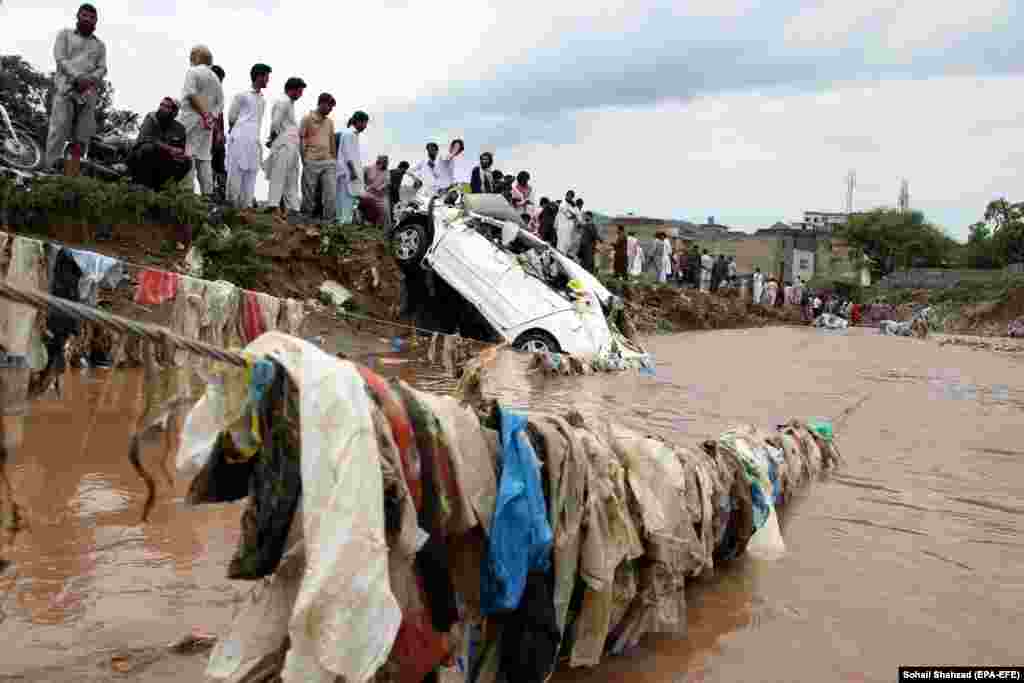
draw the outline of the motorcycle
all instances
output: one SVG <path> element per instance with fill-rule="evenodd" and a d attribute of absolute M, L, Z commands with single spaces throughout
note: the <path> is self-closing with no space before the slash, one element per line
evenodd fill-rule
<path fill-rule="evenodd" d="M 93 136 L 80 162 L 81 171 L 82 175 L 90 176 L 114 181 L 129 176 L 128 159 L 134 145 L 134 139 L 112 131 L 104 131 Z M 65 159 L 67 155 L 68 146 L 65 150 Z"/>
<path fill-rule="evenodd" d="M 53 170 L 44 168 L 44 154 L 42 146 L 29 127 L 14 123 L 5 107 L 0 104 L 0 164 L 20 174 L 33 174 Z M 129 175 L 128 158 L 134 144 L 134 139 L 109 130 L 93 135 L 81 161 L 81 174 L 108 180 L 117 180 Z M 69 144 L 65 148 L 64 158 L 68 158 Z"/>
<path fill-rule="evenodd" d="M 13 123 L 6 108 L 0 103 L 0 162 L 16 171 L 29 172 L 37 170 L 43 165 L 43 154 L 42 147 L 28 127 Z"/>

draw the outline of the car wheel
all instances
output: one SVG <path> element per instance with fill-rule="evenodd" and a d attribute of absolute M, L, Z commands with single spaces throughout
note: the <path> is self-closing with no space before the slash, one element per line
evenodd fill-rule
<path fill-rule="evenodd" d="M 392 232 L 391 239 L 391 247 L 394 258 L 401 266 L 411 266 L 417 264 L 423 258 L 428 246 L 428 237 L 426 228 L 418 223 L 407 223 L 401 225 Z"/>
<path fill-rule="evenodd" d="M 561 353 L 560 347 L 557 341 L 549 334 L 545 332 L 537 330 L 532 330 L 524 333 L 517 338 L 513 345 L 517 350 L 534 353 L 539 352 Z"/>

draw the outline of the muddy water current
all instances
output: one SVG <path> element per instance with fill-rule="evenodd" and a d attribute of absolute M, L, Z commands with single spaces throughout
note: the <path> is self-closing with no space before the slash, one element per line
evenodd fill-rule
<path fill-rule="evenodd" d="M 792 416 L 833 418 L 846 464 L 841 472 L 790 502 L 781 517 L 789 553 L 773 563 L 743 558 L 688 589 L 689 633 L 685 639 L 650 638 L 636 651 L 590 670 L 562 672 L 561 681 L 892 681 L 900 664 L 1023 665 L 1024 657 L 1024 358 L 880 336 L 859 330 L 844 334 L 782 328 L 658 337 L 648 343 L 658 362 L 652 373 L 547 379 L 525 377 L 519 359 L 502 361 L 487 388 L 517 407 L 533 410 L 579 410 L 589 419 L 614 419 L 691 446 L 740 421 L 773 426 Z M 144 489 L 126 460 L 127 437 L 140 406 L 140 374 L 84 369 L 73 373 L 61 401 L 51 398 L 34 404 L 10 472 L 15 491 L 27 509 L 28 525 L 9 555 L 14 565 L 0 576 L 0 680 L 107 680 L 111 651 L 161 646 L 196 628 L 215 633 L 226 626 L 249 585 L 223 578 L 238 537 L 239 505 L 184 508 L 185 481 L 163 486 L 149 524 L 138 523 Z M 383 340 L 369 338 L 342 349 L 386 373 L 438 392 L 452 388 L 440 371 L 402 358 Z M 201 681 L 203 655 L 137 669 L 130 680 Z"/>

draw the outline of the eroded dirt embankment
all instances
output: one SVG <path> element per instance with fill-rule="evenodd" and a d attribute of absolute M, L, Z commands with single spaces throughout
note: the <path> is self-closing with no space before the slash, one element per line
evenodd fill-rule
<path fill-rule="evenodd" d="M 413 322 L 399 317 L 403 275 L 390 254 L 382 232 L 372 228 L 346 227 L 331 232 L 334 247 L 325 248 L 324 227 L 270 218 L 268 214 L 242 213 L 236 230 L 250 233 L 255 247 L 244 258 L 255 262 L 244 267 L 229 260 L 243 256 L 229 251 L 222 253 L 204 252 L 209 268 L 204 277 L 225 279 L 248 289 L 308 301 L 317 299 L 322 283 L 332 279 L 353 292 L 351 309 L 370 318 L 392 322 Z M 17 225 L 2 226 L 6 232 L 33 236 L 123 259 L 130 277 L 114 294 L 104 293 L 100 300 L 117 313 L 136 318 L 148 319 L 147 312 L 131 302 L 136 276 L 140 268 L 154 268 L 187 273 L 185 257 L 193 237 L 192 231 L 181 226 L 161 224 L 123 224 L 113 226 L 111 238 L 98 240 L 99 227 L 85 223 L 57 222 L 29 231 Z M 773 308 L 743 302 L 733 290 L 722 296 L 671 287 L 636 284 L 626 286 L 622 291 L 635 331 L 641 334 L 766 326 L 774 324 L 801 324 L 800 312 L 791 307 Z M 309 333 L 324 333 L 326 324 L 334 317 L 314 308 Z M 195 236 L 196 245 L 203 244 L 200 234 Z"/>

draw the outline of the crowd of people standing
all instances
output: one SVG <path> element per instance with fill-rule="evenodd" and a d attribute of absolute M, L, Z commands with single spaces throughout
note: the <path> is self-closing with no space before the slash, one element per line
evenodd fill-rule
<path fill-rule="evenodd" d="M 592 214 L 573 189 L 566 192 L 563 199 L 536 199 L 530 172 L 524 170 L 510 176 L 495 168 L 495 154 L 486 150 L 465 179 L 456 168 L 467 147 L 462 139 L 451 140 L 444 155 L 436 141 L 425 144 L 426 157 L 414 165 L 404 160 L 392 169 L 388 155 L 378 155 L 372 164 L 364 164 L 360 137 L 370 124 L 370 116 L 361 109 L 350 114 L 343 129 L 337 131 L 332 116 L 337 101 L 330 92 L 320 93 L 315 108 L 299 118 L 296 108 L 307 87 L 302 77 L 289 77 L 270 107 L 269 138 L 261 140 L 272 67 L 262 63 L 253 64 L 249 73 L 250 87 L 227 100 L 222 87 L 226 72 L 215 64 L 210 48 L 197 44 L 190 52 L 179 99 L 168 95 L 143 120 L 128 162 L 134 182 L 157 190 L 173 182 L 210 199 L 242 208 L 254 208 L 256 179 L 261 171 L 268 180 L 266 208 L 282 217 L 297 211 L 312 219 L 341 224 L 352 224 L 357 209 L 366 222 L 389 228 L 407 174 L 415 187 L 438 191 L 459 185 L 465 193 L 503 194 L 528 230 L 593 273 L 597 271 L 596 252 L 603 241 Z M 46 163 L 52 167 L 63 162 L 64 174 L 77 175 L 81 157 L 95 131 L 98 90 L 107 73 L 107 46 L 94 34 L 99 15 L 95 6 L 87 2 L 78 8 L 75 28 L 59 31 L 54 47 L 55 86 L 46 151 Z M 672 244 L 666 232 L 657 232 L 646 252 L 636 234 L 619 225 L 611 245 L 615 277 L 634 278 L 651 269 L 658 283 L 687 283 L 710 294 L 738 285 L 736 257 L 714 256 L 692 244 L 688 250 Z M 798 277 L 796 284 L 767 278 L 757 268 L 751 277 L 752 300 L 768 306 L 799 305 L 811 319 L 833 304 L 810 293 Z"/>
<path fill-rule="evenodd" d="M 357 209 L 367 222 L 388 227 L 406 175 L 413 177 L 413 187 L 440 190 L 462 183 L 466 192 L 503 194 L 519 213 L 528 228 L 593 271 L 595 247 L 600 241 L 592 215 L 572 190 L 561 200 L 535 199 L 529 171 L 512 176 L 494 168 L 494 153 L 485 151 L 463 184 L 455 165 L 466 149 L 463 139 L 452 140 L 443 156 L 437 143 L 426 143 L 426 158 L 414 165 L 404 160 L 392 169 L 388 155 L 379 155 L 372 164 L 364 164 L 360 139 L 371 119 L 365 111 L 355 111 L 338 131 L 331 116 L 337 101 L 330 92 L 320 93 L 313 110 L 300 117 L 296 109 L 307 87 L 302 77 L 287 78 L 281 93 L 270 104 L 269 139 L 261 140 L 272 70 L 268 64 L 254 63 L 249 74 L 250 87 L 228 99 L 223 91 L 224 69 L 216 65 L 210 47 L 197 45 L 191 49 L 180 97 L 167 96 L 144 118 L 127 162 L 134 182 L 156 190 L 175 182 L 210 199 L 242 208 L 256 207 L 255 187 L 259 172 L 269 181 L 265 208 L 282 216 L 300 211 L 309 218 L 343 224 L 352 223 Z M 77 176 L 81 158 L 96 130 L 97 87 L 107 75 L 107 49 L 95 33 L 99 11 L 88 2 L 78 7 L 76 27 L 59 32 L 55 47 L 57 88 L 50 123 L 46 162 L 51 168 L 63 163 L 64 174 Z"/>

